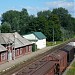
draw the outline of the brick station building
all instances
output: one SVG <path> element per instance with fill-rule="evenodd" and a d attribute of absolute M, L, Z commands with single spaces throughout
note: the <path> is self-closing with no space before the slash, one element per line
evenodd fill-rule
<path fill-rule="evenodd" d="M 18 57 L 19 57 L 32 52 L 32 43 L 30 42 L 26 39 L 22 37 L 16 32 L 14 33 L 0 33 L 0 44 L 6 48 L 8 50 L 6 51 L 7 53 L 6 57 L 8 61 L 13 60 Z M 2 51 L 2 53 L 3 53 L 3 52 Z"/>

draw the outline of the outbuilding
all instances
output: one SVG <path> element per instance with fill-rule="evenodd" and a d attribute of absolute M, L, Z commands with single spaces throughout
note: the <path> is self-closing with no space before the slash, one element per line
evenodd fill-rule
<path fill-rule="evenodd" d="M 67 61 L 70 62 L 74 59 L 74 47 L 70 45 L 67 45 L 60 49 L 61 50 L 67 52 Z"/>
<path fill-rule="evenodd" d="M 54 61 L 55 65 L 55 73 L 57 74 L 61 73 L 66 69 L 67 65 L 67 53 L 64 51 L 58 50 L 56 50 L 54 51 L 48 55 L 46 56 L 47 60 Z"/>
<path fill-rule="evenodd" d="M 33 43 L 35 43 L 37 45 L 37 49 L 41 49 L 45 47 L 46 47 L 46 36 L 41 32 L 32 32 L 32 33 L 25 35 L 22 36 L 27 39 Z"/>

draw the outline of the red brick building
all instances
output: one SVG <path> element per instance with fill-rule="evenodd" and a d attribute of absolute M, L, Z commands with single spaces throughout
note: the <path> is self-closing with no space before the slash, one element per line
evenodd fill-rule
<path fill-rule="evenodd" d="M 7 61 L 7 49 L 1 45 L 0 46 L 0 63 L 3 62 Z"/>
<path fill-rule="evenodd" d="M 32 52 L 32 43 L 30 42 L 26 39 L 22 37 L 16 32 L 14 33 L 1 33 L 0 36 L 0 44 L 1 44 L 8 49 L 7 53 L 8 51 L 7 55 L 8 61 L 9 61 L 18 57 L 22 56 L 31 52 Z"/>

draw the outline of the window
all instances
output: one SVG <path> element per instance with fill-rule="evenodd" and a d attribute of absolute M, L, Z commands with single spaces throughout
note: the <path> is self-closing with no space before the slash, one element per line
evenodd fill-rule
<path fill-rule="evenodd" d="M 20 54 L 22 54 L 22 52 L 23 48 L 20 48 Z"/>
<path fill-rule="evenodd" d="M 28 51 L 28 46 L 26 46 L 26 54 Z"/>
<path fill-rule="evenodd" d="M 16 56 L 20 55 L 19 54 L 19 49 L 17 49 L 16 52 Z"/>
<path fill-rule="evenodd" d="M 1 55 L 1 59 L 2 61 L 7 59 L 7 53 L 2 53 Z"/>
<path fill-rule="evenodd" d="M 29 53 L 32 49 L 32 46 L 29 46 Z"/>

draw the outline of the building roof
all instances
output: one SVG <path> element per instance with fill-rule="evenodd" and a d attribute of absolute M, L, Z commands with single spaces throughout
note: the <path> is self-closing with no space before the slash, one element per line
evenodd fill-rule
<path fill-rule="evenodd" d="M 17 35 L 15 37 L 20 40 L 20 42 L 24 44 L 24 45 L 28 45 L 33 44 L 25 38 L 21 37 L 16 31 L 15 35 Z"/>
<path fill-rule="evenodd" d="M 46 39 L 46 36 L 41 32 L 33 32 L 34 35 L 39 39 Z"/>
<path fill-rule="evenodd" d="M 44 74 L 48 72 L 46 71 L 48 71 L 56 64 L 52 61 L 47 61 L 46 59 L 42 59 L 38 61 L 35 61 L 35 62 L 31 64 L 26 67 L 22 68 L 17 74 L 18 75 L 24 75 L 22 74 L 29 75 L 44 75 Z"/>
<path fill-rule="evenodd" d="M 4 46 L 0 45 L 0 52 L 6 51 L 7 50 Z"/>
<path fill-rule="evenodd" d="M 68 45 L 64 46 L 61 50 L 64 50 L 69 51 L 73 49 L 74 47 L 70 45 Z"/>
<path fill-rule="evenodd" d="M 54 51 L 48 55 L 58 60 L 62 59 L 66 53 L 66 55 L 68 54 L 64 51 L 58 50 L 56 50 Z"/>
<path fill-rule="evenodd" d="M 66 45 L 70 45 L 75 47 L 75 42 L 71 42 Z"/>
<path fill-rule="evenodd" d="M 1 33 L 0 34 L 0 44 L 7 44 L 8 42 L 8 38 L 3 35 L 5 34 Z"/>
<path fill-rule="evenodd" d="M 54 62 L 50 61 L 48 62 L 46 63 L 48 64 L 46 64 L 39 69 L 37 71 L 32 74 L 33 75 L 44 75 L 45 74 L 53 68 L 54 64 Z"/>
<path fill-rule="evenodd" d="M 26 39 L 22 37 L 16 32 L 14 33 L 1 33 L 0 36 L 0 44 L 5 44 L 12 43 L 13 44 L 15 40 L 15 48 L 24 46 L 32 44 L 31 42 Z"/>

